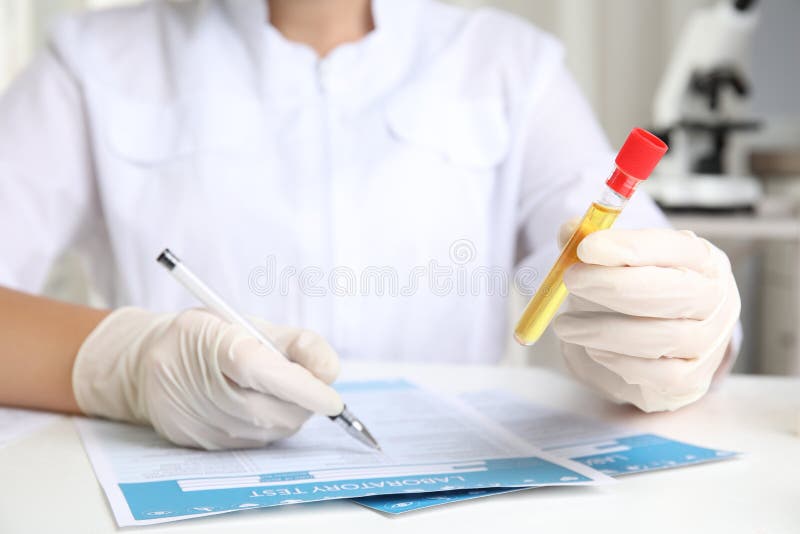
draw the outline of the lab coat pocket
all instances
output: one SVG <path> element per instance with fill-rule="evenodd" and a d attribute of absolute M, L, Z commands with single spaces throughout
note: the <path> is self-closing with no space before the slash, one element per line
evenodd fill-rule
<path fill-rule="evenodd" d="M 160 104 L 116 97 L 110 101 L 107 97 L 107 110 L 105 114 L 105 135 L 109 151 L 116 157 L 139 166 L 156 166 L 193 155 L 211 152 L 242 151 L 255 150 L 262 135 L 263 122 L 260 103 L 254 99 L 207 95 L 201 95 Z"/>
<path fill-rule="evenodd" d="M 399 140 L 436 153 L 453 165 L 478 169 L 492 169 L 503 161 L 509 149 L 509 131 L 503 103 L 500 99 L 438 96 L 428 88 L 407 90 L 387 108 L 387 120 L 389 128 Z"/>
<path fill-rule="evenodd" d="M 264 191 L 274 190 L 274 176 L 279 176 L 271 166 L 271 157 L 264 138 L 265 121 L 260 101 L 217 94 L 191 95 L 163 103 L 144 102 L 119 97 L 115 95 L 91 98 L 96 135 L 95 160 L 98 186 L 108 224 L 120 242 L 147 242 L 145 246 L 155 250 L 163 240 L 163 228 L 168 220 L 173 243 L 187 243 L 192 230 L 205 239 L 224 239 L 212 236 L 214 232 L 225 233 L 226 226 L 222 223 L 233 211 L 245 227 L 253 220 L 262 221 Z"/>
<path fill-rule="evenodd" d="M 489 248 L 488 241 L 494 215 L 492 201 L 499 183 L 497 177 L 509 150 L 509 129 L 502 102 L 498 99 L 471 99 L 421 86 L 406 89 L 389 103 L 385 112 L 389 146 L 373 174 L 366 192 L 373 192 L 362 205 L 367 206 L 372 227 L 391 250 L 382 256 L 398 263 L 409 257 L 418 265 L 433 259 L 448 261 L 453 244 L 467 239 L 477 252 L 473 260 L 482 262 Z M 369 244 L 371 252 L 380 250 L 383 244 L 376 241 Z"/>

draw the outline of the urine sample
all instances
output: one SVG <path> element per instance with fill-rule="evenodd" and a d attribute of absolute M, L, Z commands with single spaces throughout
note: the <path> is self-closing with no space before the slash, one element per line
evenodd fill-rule
<path fill-rule="evenodd" d="M 591 204 L 578 226 L 564 247 L 552 268 L 526 307 L 515 329 L 514 336 L 519 343 L 525 345 L 532 345 L 539 339 L 552 320 L 568 293 L 567 289 L 563 282 L 563 275 L 568 268 L 578 262 L 577 249 L 581 241 L 589 234 L 599 230 L 610 228 L 639 184 L 646 180 L 667 150 L 667 145 L 656 136 L 640 128 L 635 128 L 631 132 L 619 152 L 615 160 L 616 168 L 607 180 L 601 197 Z"/>

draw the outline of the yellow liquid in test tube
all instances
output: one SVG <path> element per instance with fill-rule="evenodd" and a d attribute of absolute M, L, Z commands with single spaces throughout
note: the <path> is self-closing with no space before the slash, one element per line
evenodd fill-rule
<path fill-rule="evenodd" d="M 564 247 L 559 257 L 540 287 L 525 309 L 515 329 L 515 337 L 518 342 L 525 345 L 531 345 L 539 339 L 561 305 L 568 292 L 563 282 L 564 272 L 571 266 L 580 261 L 577 255 L 577 248 L 580 243 L 587 235 L 596 231 L 610 228 L 621 212 L 621 208 L 614 208 L 594 202 L 590 207 L 580 222 L 578 227 Z"/>

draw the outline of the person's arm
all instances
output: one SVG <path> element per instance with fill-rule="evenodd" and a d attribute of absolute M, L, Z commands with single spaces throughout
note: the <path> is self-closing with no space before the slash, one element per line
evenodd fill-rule
<path fill-rule="evenodd" d="M 294 433 L 313 412 L 336 416 L 344 408 L 340 396 L 328 385 L 337 377 L 339 366 L 336 352 L 318 335 L 304 330 L 275 326 L 253 319 L 290 359 L 262 345 L 241 327 L 227 323 L 205 310 L 189 310 L 176 314 L 159 314 L 136 308 L 98 310 L 0 288 L 0 405 L 6 405 L 104 417 L 154 426 L 159 433 L 178 444 L 211 449 L 257 447 Z"/>
<path fill-rule="evenodd" d="M 59 254 L 102 226 L 86 108 L 80 76 L 75 73 L 82 40 L 75 25 L 65 24 L 33 65 L 0 97 L 0 404 L 86 414 L 153 426 L 162 435 L 178 444 L 211 449 L 257 447 L 295 432 L 312 413 L 339 415 L 344 403 L 330 384 L 340 369 L 335 351 L 318 335 L 300 329 L 259 324 L 288 357 L 264 347 L 242 329 L 202 309 L 166 314 L 135 308 L 100 311 L 24 294 L 39 291 L 54 260 Z"/>
<path fill-rule="evenodd" d="M 107 313 L 28 294 L 40 291 L 55 257 L 75 243 L 87 228 L 102 225 L 97 214 L 92 161 L 83 94 L 79 80 L 65 60 L 59 38 L 50 38 L 41 52 L 0 97 L 0 404 L 69 412 L 78 412 L 71 385 L 71 371 L 78 348 L 88 334 Z"/>
<path fill-rule="evenodd" d="M 34 296 L 0 287 L 0 365 L 0 405 L 7 405 L 71 413 L 80 413 L 72 388 L 72 369 L 78 350 L 88 335 L 109 312 L 61 302 L 46 298 Z"/>

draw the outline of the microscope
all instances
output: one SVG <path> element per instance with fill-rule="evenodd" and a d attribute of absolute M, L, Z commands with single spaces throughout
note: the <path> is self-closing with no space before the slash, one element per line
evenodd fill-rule
<path fill-rule="evenodd" d="M 751 92 L 749 69 L 750 45 L 758 17 L 755 0 L 721 0 L 715 4 L 695 10 L 684 27 L 656 93 L 654 103 L 654 131 L 671 146 L 660 167 L 647 184 L 647 189 L 662 208 L 668 211 L 711 211 L 715 212 L 752 211 L 763 194 L 760 182 L 750 175 L 746 154 L 735 153 L 736 136 L 758 128 L 759 123 L 748 116 L 748 102 Z"/>

